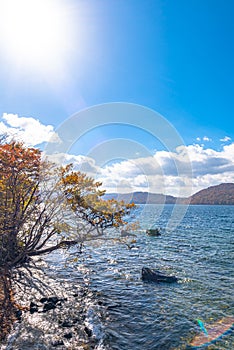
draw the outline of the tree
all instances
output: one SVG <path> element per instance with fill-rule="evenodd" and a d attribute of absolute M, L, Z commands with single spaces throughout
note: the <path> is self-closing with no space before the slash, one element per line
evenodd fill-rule
<path fill-rule="evenodd" d="M 0 261 L 6 266 L 14 266 L 22 250 L 22 233 L 24 228 L 28 222 L 28 217 L 34 215 L 32 210 L 35 206 L 38 195 L 38 190 L 40 166 L 40 154 L 39 150 L 23 147 L 21 143 L 12 142 L 8 144 L 1 145 L 0 150 L 0 248 Z"/>
<path fill-rule="evenodd" d="M 33 256 L 42 255 L 64 247 L 81 244 L 85 241 L 103 237 L 105 230 L 110 227 L 117 228 L 125 224 L 124 217 L 129 214 L 134 205 L 114 200 L 103 201 L 104 190 L 100 190 L 101 183 L 80 172 L 73 170 L 72 165 L 64 167 L 58 167 L 42 158 L 41 153 L 38 149 L 25 147 L 22 143 L 12 142 L 0 145 L 0 268 L 10 269 L 23 265 Z"/>
<path fill-rule="evenodd" d="M 110 228 L 116 228 L 125 225 L 124 216 L 129 215 L 134 205 L 114 200 L 103 201 L 104 191 L 100 189 L 100 183 L 80 172 L 74 171 L 72 165 L 64 167 L 59 167 L 43 159 L 41 153 L 38 149 L 27 147 L 23 144 L 15 141 L 7 142 L 7 137 L 0 137 L 0 335 L 0 340 L 5 336 L 10 327 L 10 323 L 14 320 L 15 302 L 12 298 L 12 280 L 19 270 L 21 284 L 29 282 L 28 278 L 35 280 L 32 270 L 32 257 L 44 255 L 56 250 L 76 245 L 80 247 L 85 241 L 104 237 L 105 229 Z"/>
<path fill-rule="evenodd" d="M 66 197 L 66 202 L 75 218 L 75 223 L 78 224 L 84 222 L 86 225 L 86 230 L 88 231 L 88 235 L 86 235 L 86 239 L 89 239 L 91 232 L 98 236 L 102 236 L 107 228 L 113 227 L 117 228 L 127 223 L 123 219 L 131 210 L 134 206 L 134 204 L 125 204 L 124 201 L 117 201 L 113 199 L 109 200 L 103 200 L 102 198 L 106 191 L 100 190 L 102 183 L 96 182 L 91 178 L 80 172 L 72 171 L 72 165 L 70 165 L 62 169 L 62 174 L 61 179 L 64 193 Z"/>

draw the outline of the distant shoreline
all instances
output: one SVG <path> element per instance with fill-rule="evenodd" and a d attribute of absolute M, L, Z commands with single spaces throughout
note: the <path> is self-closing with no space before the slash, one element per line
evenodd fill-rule
<path fill-rule="evenodd" d="M 123 200 L 126 202 L 133 202 L 136 204 L 170 204 L 193 205 L 234 205 L 234 183 L 225 183 L 218 185 L 209 187 L 198 192 L 189 197 L 176 197 L 169 195 L 160 194 L 156 193 L 144 192 L 120 193 L 122 194 L 114 193 L 107 193 L 104 195 L 104 199 L 114 199 Z"/>

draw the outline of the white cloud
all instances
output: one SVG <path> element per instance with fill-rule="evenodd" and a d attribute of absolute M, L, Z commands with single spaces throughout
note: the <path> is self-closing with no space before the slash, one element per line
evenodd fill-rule
<path fill-rule="evenodd" d="M 224 182 L 234 182 L 234 143 L 223 146 L 222 151 L 217 151 L 211 148 L 204 148 L 204 145 L 197 144 L 178 147 L 175 152 L 163 151 L 156 151 L 153 156 L 143 157 L 135 159 L 124 160 L 108 164 L 103 168 L 98 166 L 92 158 L 80 155 L 58 154 L 53 155 L 53 160 L 63 164 L 74 163 L 74 168 L 84 172 L 103 183 L 103 187 L 109 192 L 123 193 L 137 191 L 145 191 L 168 194 L 176 196 L 188 196 L 204 188 Z"/>
<path fill-rule="evenodd" d="M 108 192 L 117 192 L 124 186 L 126 191 L 147 191 L 182 196 L 186 196 L 196 192 L 203 188 L 215 185 L 224 182 L 234 182 L 234 144 L 224 146 L 220 152 L 210 148 L 205 149 L 203 145 L 192 145 L 179 147 L 175 152 L 161 151 L 155 152 L 154 157 L 139 158 L 132 160 L 126 160 L 113 165 L 107 166 L 103 169 L 100 169 L 99 176 Z M 192 173 L 188 173 L 191 165 Z"/>
<path fill-rule="evenodd" d="M 198 144 L 178 147 L 175 152 L 163 151 L 156 151 L 154 155 L 149 157 L 125 160 L 109 164 L 102 168 L 97 165 L 94 159 L 86 156 L 76 155 L 71 155 L 62 153 L 53 155 L 52 160 L 62 164 L 73 163 L 75 168 L 86 173 L 90 176 L 103 183 L 103 188 L 109 192 L 124 193 L 122 192 L 145 191 L 168 194 L 181 197 L 188 196 L 204 188 L 226 182 L 234 182 L 234 143 L 224 146 L 220 152 L 210 148 L 206 149 L 203 145 Z"/>
<path fill-rule="evenodd" d="M 203 139 L 203 141 L 209 142 L 213 140 L 212 139 L 206 136 L 204 136 Z"/>
<path fill-rule="evenodd" d="M 207 136 L 202 136 L 204 137 L 198 137 L 197 136 L 196 141 L 200 142 L 201 141 L 209 142 L 213 140 Z"/>
<path fill-rule="evenodd" d="M 221 142 L 226 142 L 231 141 L 231 138 L 227 136 L 225 136 L 225 137 L 220 139 Z"/>
<path fill-rule="evenodd" d="M 100 168 L 95 164 L 95 160 L 89 157 L 81 155 L 74 155 L 63 153 L 54 153 L 56 154 L 49 155 L 45 155 L 48 160 L 61 165 L 73 164 L 74 170 L 80 171 L 86 173 L 87 175 L 95 178 L 100 172 Z"/>
<path fill-rule="evenodd" d="M 35 146 L 40 144 L 44 142 L 59 142 L 59 138 L 57 134 L 56 134 L 52 125 L 44 125 L 38 120 L 34 118 L 30 117 L 20 117 L 16 114 L 10 114 L 4 113 L 0 121 L 0 133 L 7 133 L 10 137 L 23 142 L 28 146 Z"/>
<path fill-rule="evenodd" d="M 103 182 L 103 187 L 109 192 L 118 192 L 147 191 L 151 192 L 169 194 L 177 196 L 187 196 L 201 189 L 224 182 L 234 182 L 234 143 L 224 145 L 220 152 L 210 148 L 205 148 L 204 145 L 196 144 L 178 147 L 175 152 L 163 151 L 157 151 L 151 156 L 141 157 L 134 159 L 127 159 L 117 162 L 108 164 L 104 167 L 98 166 L 93 158 L 79 155 L 73 155 L 61 153 L 54 154 L 49 158 L 58 163 L 63 164 L 73 163 L 75 169 L 82 171 L 98 180 Z M 6 133 L 18 140 L 22 140 L 27 146 L 35 146 L 45 142 L 60 141 L 52 125 L 44 125 L 39 121 L 33 118 L 20 117 L 17 115 L 4 113 L 0 121 L 0 133 Z M 226 142 L 231 141 L 230 137 L 226 136 L 220 141 Z M 209 137 L 203 136 L 202 141 L 210 141 Z M 196 139 L 200 141 L 201 137 Z"/>

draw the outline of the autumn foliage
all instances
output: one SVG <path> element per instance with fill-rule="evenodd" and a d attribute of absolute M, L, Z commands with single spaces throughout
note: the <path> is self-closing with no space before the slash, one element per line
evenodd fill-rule
<path fill-rule="evenodd" d="M 103 200 L 104 191 L 100 189 L 101 183 L 78 171 L 74 171 L 72 165 L 62 167 L 42 159 L 41 152 L 37 149 L 27 147 L 23 144 L 15 141 L 9 142 L 3 139 L 0 142 L 0 335 L 0 341 L 7 334 L 15 317 L 15 302 L 12 296 L 12 282 L 14 276 L 21 275 L 19 282 L 28 283 L 28 279 L 22 280 L 26 275 L 34 279 L 32 268 L 37 268 L 36 262 L 32 257 L 50 253 L 55 250 L 76 246 L 80 249 L 85 241 L 103 238 L 106 229 L 122 227 L 126 224 L 124 218 L 129 215 L 134 205 L 114 200 Z"/>
<path fill-rule="evenodd" d="M 9 266 L 13 265 L 17 262 L 17 258 L 21 253 L 23 246 L 23 231 L 28 217 L 32 216 L 34 207 L 37 200 L 41 156 L 39 150 L 30 148 L 25 148 L 21 143 L 11 142 L 13 143 L 1 145 L 0 150 L 0 261 Z"/>
<path fill-rule="evenodd" d="M 122 220 L 125 215 L 130 213 L 131 208 L 133 208 L 135 204 L 126 204 L 122 201 L 119 202 L 115 200 L 104 200 L 102 198 L 106 191 L 100 190 L 101 182 L 96 182 L 91 178 L 82 173 L 78 172 L 72 171 L 72 164 L 62 169 L 62 174 L 61 179 L 64 193 L 66 197 L 67 204 L 72 211 L 76 218 L 75 222 L 85 222 L 91 231 L 95 230 L 97 235 L 103 234 L 105 229 L 109 227 L 119 227 L 126 223 Z"/>
<path fill-rule="evenodd" d="M 78 171 L 74 171 L 72 165 L 58 167 L 46 160 L 42 160 L 41 153 L 38 149 L 25 147 L 22 143 L 13 142 L 0 144 L 0 269 L 6 268 L 11 269 L 22 265 L 29 261 L 32 256 L 42 255 L 57 249 L 81 244 L 85 241 L 102 237 L 107 228 L 117 228 L 125 224 L 124 218 L 131 210 L 134 205 L 114 200 L 106 200 L 102 198 L 106 191 L 100 189 L 101 183 Z"/>

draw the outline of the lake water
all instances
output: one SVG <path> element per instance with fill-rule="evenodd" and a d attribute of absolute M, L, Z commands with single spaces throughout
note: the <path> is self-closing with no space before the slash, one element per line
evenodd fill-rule
<path fill-rule="evenodd" d="M 193 338 L 200 330 L 196 320 L 200 319 L 207 325 L 220 321 L 223 317 L 234 316 L 233 281 L 234 283 L 234 206 L 190 206 L 182 220 L 175 230 L 164 230 L 172 214 L 173 206 L 169 205 L 161 206 L 147 205 L 140 206 L 136 214 L 140 221 L 141 229 L 137 234 L 136 242 L 131 244 L 131 249 L 119 242 L 104 242 L 87 245 L 83 254 L 80 255 L 78 261 L 65 266 L 64 262 L 66 255 L 56 253 L 48 258 L 51 268 L 50 274 L 63 284 L 68 291 L 72 284 L 71 291 L 81 282 L 88 290 L 86 304 L 86 312 L 85 325 L 92 330 L 93 335 L 98 341 L 95 349 L 102 350 L 173 350 L 186 349 Z M 23 348 L 22 344 L 32 331 L 30 349 L 53 349 L 49 344 L 49 328 L 52 338 L 54 333 L 59 333 L 60 329 L 58 325 L 54 326 L 55 322 L 48 327 L 42 319 L 34 320 L 37 327 L 44 322 L 44 331 L 40 331 L 40 337 L 44 336 L 45 341 L 39 340 L 35 334 L 35 326 L 27 327 L 27 335 L 18 332 L 18 343 L 22 349 L 27 349 L 27 343 Z M 141 282 L 141 270 L 143 266 L 155 268 L 167 274 L 176 275 L 180 282 L 171 284 Z M 234 337 L 233 332 L 226 335 L 215 344 L 210 346 L 205 349 L 228 350 L 234 349 Z M 155 224 L 162 227 L 162 235 L 158 237 L 151 237 L 146 235 L 145 230 Z M 63 346 L 57 349 L 77 349 L 75 336 Z M 19 349 L 12 341 L 13 346 L 6 349 Z M 20 327 L 25 328 L 26 317 Z M 74 303 L 72 313 L 77 308 Z M 67 307 L 66 312 L 70 312 Z"/>
<path fill-rule="evenodd" d="M 143 232 L 138 235 L 137 242 L 131 250 L 121 244 L 107 244 L 97 247 L 89 247 L 85 255 L 83 266 L 89 270 L 90 288 L 98 293 L 100 299 L 107 307 L 107 317 L 102 321 L 103 339 L 104 348 L 120 350 L 154 350 L 185 349 L 194 336 L 200 330 L 195 319 L 201 319 L 207 326 L 227 316 L 234 316 L 234 299 L 233 295 L 234 273 L 234 206 L 190 206 L 179 226 L 173 231 L 164 231 L 160 237 L 149 237 Z M 156 224 L 164 228 L 171 215 L 173 207 L 169 205 L 164 206 L 146 205 L 143 213 L 140 217 L 142 229 L 148 228 L 157 220 Z M 142 283 L 140 276 L 142 266 L 156 268 L 168 274 L 176 275 L 179 279 L 179 283 L 173 284 Z M 234 349 L 234 337 L 232 332 L 224 337 L 214 345 L 207 347 L 211 349 Z"/>

